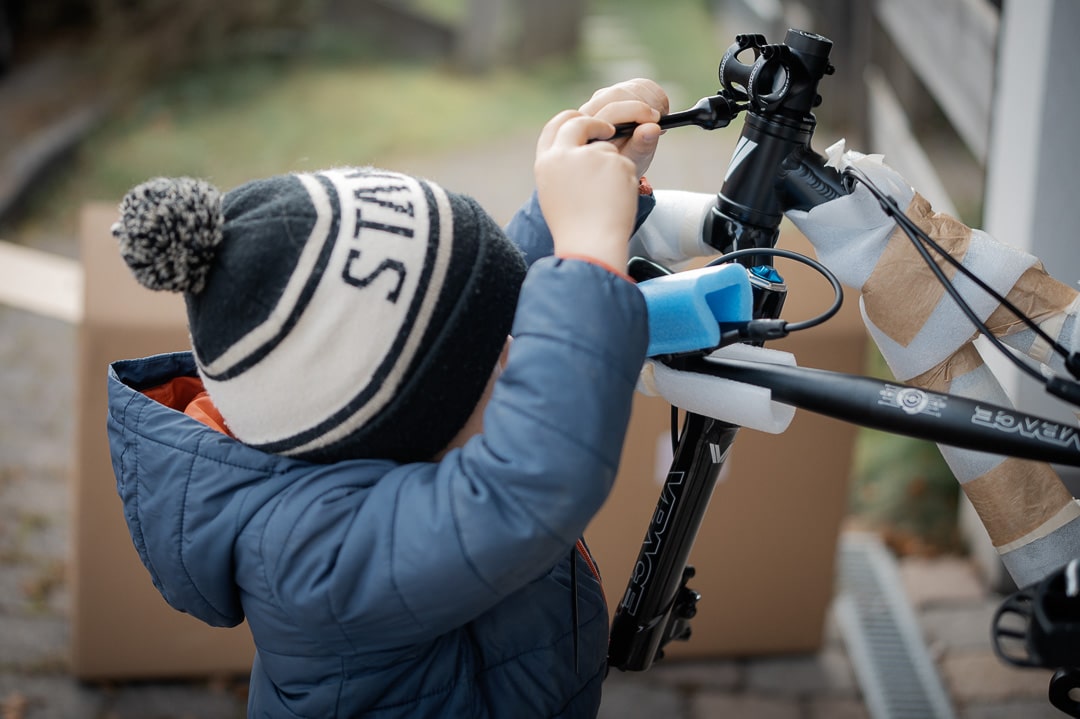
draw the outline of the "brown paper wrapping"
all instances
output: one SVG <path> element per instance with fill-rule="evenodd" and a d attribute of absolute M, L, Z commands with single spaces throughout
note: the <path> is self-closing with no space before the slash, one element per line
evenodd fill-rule
<path fill-rule="evenodd" d="M 954 379 L 969 373 L 984 364 L 983 358 L 973 343 L 968 342 L 943 361 L 926 372 L 909 380 L 911 384 L 933 392 L 944 393 L 948 392 Z"/>
<path fill-rule="evenodd" d="M 960 485 L 976 510 L 995 547 L 1000 547 L 1028 535 L 1051 519 L 1074 500 L 1052 468 L 1046 463 L 1008 458 L 986 474 Z"/>
<path fill-rule="evenodd" d="M 1057 515 L 1072 501 L 1072 497 L 1054 470 L 1047 463 L 1011 458 L 1007 458 L 992 470 L 961 485 L 974 507 L 996 548 L 1026 537 L 1029 542 L 1038 538 L 1035 530 Z M 934 392 L 947 393 L 954 379 L 973 371 L 985 363 L 974 344 L 969 342 L 936 367 L 912 379 L 909 383 Z"/>
<path fill-rule="evenodd" d="M 1046 272 L 1042 263 L 1038 262 L 1023 273 L 1014 286 L 1007 294 L 1007 299 L 1022 312 L 1038 324 L 1055 315 L 1065 311 L 1080 293 L 1067 285 L 1049 276 Z M 999 306 L 986 321 L 987 326 L 995 336 L 1002 337 L 1026 329 L 1025 325 L 1011 312 L 1003 306 Z"/>
<path fill-rule="evenodd" d="M 906 234 L 898 226 L 889 238 L 881 257 L 862 288 L 864 306 L 869 317 L 885 334 L 905 348 L 920 331 L 946 292 Z M 905 214 L 956 259 L 962 260 L 971 241 L 971 229 L 951 216 L 933 212 L 929 202 L 919 194 L 915 194 Z M 932 249 L 931 256 L 950 281 L 957 270 Z"/>

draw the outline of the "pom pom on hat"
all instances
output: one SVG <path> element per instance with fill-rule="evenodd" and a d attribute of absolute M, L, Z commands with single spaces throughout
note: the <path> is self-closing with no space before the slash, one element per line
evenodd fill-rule
<path fill-rule="evenodd" d="M 120 206 L 120 220 L 112 226 L 112 232 L 119 242 L 121 254 L 139 283 L 150 289 L 197 294 L 202 291 L 218 245 L 223 237 L 222 195 L 215 187 L 203 181 L 189 178 L 155 178 L 137 186 L 127 193 Z"/>

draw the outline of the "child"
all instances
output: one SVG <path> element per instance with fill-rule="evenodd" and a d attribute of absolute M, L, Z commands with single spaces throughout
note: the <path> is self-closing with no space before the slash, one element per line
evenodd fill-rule
<path fill-rule="evenodd" d="M 647 336 L 645 302 L 622 272 L 639 205 L 638 179 L 651 159 L 668 101 L 655 82 L 637 80 L 600 91 L 579 111 L 562 112 L 546 124 L 537 144 L 535 206 L 515 225 L 534 254 L 551 239 L 554 253 L 526 268 L 520 252 L 474 201 L 413 177 L 372 169 L 345 169 L 253 181 L 223 195 L 202 181 L 157 179 L 139 186 L 125 196 L 114 232 L 132 272 L 149 288 L 184 292 L 194 351 L 119 362 L 110 367 L 108 429 L 118 488 L 134 543 L 157 588 L 171 605 L 212 625 L 235 626 L 246 617 L 256 645 L 248 708 L 251 717 L 592 717 L 597 713 L 605 668 L 608 622 L 599 576 L 579 537 L 612 488 Z M 629 142 L 589 142 L 612 136 L 614 122 L 643 122 Z"/>

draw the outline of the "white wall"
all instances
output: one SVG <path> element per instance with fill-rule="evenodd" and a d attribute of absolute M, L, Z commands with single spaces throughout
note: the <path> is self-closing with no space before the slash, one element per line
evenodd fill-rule
<path fill-rule="evenodd" d="M 1024 249 L 1041 258 L 1052 276 L 1074 287 L 1080 278 L 1080 41 L 1080 3 L 1075 0 L 1008 0 L 1003 8 L 994 109 L 992 113 L 984 213 L 986 230 L 998 239 Z M 1001 370 L 1003 383 L 1021 409 L 1067 421 L 1076 421 L 1071 408 L 1047 394 L 1040 386 L 1010 367 Z"/>

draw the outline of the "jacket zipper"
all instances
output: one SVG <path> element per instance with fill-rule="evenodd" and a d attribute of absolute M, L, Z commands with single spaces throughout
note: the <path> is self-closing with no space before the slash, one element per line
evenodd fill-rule
<path fill-rule="evenodd" d="M 602 581 L 596 566 L 583 541 L 580 538 L 570 556 L 571 606 L 573 633 L 573 664 L 575 674 L 579 674 L 579 641 L 580 637 L 577 578 L 577 555 L 581 556 L 589 570 L 597 581 L 600 588 L 602 597 L 606 604 L 606 597 L 604 593 Z"/>

